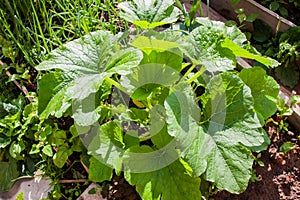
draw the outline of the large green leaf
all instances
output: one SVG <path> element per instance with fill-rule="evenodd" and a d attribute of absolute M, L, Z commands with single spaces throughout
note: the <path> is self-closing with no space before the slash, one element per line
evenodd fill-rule
<path fill-rule="evenodd" d="M 244 58 L 253 59 L 269 67 L 276 67 L 280 64 L 277 61 L 267 57 L 264 57 L 260 55 L 256 55 L 251 53 L 245 49 L 244 49 L 238 45 L 234 43 L 234 42 L 227 38 L 225 38 L 221 45 L 221 46 L 229 49 L 233 52 L 235 56 L 238 56 Z"/>
<path fill-rule="evenodd" d="M 182 67 L 183 56 L 181 51 L 178 49 L 172 49 L 172 50 L 161 52 L 155 51 L 155 50 L 148 54 L 150 55 L 144 55 L 144 58 L 141 63 L 142 64 L 154 63 L 155 64 L 162 64 L 166 66 L 174 69 L 179 72 L 181 71 Z"/>
<path fill-rule="evenodd" d="M 207 35 L 211 35 L 213 37 L 226 37 L 228 38 L 238 45 L 242 47 L 246 44 L 245 43 L 247 40 L 246 36 L 242 33 L 238 27 L 234 26 L 228 26 L 224 23 L 223 22 L 210 20 L 209 18 L 199 17 L 201 18 L 196 18 L 196 20 L 195 21 L 201 25 L 200 27 L 204 29 L 202 33 L 204 33 L 204 31 L 208 31 Z"/>
<path fill-rule="evenodd" d="M 82 137 L 83 142 L 88 148 L 88 154 L 94 157 L 100 161 L 113 168 L 118 169 L 121 167 L 122 162 L 121 158 L 124 152 L 125 145 L 123 141 L 123 132 L 120 124 L 116 121 L 112 121 L 99 126 L 92 127 L 85 133 L 89 133 L 88 134 L 87 138 Z"/>
<path fill-rule="evenodd" d="M 157 50 L 161 52 L 169 50 L 180 46 L 180 45 L 174 42 L 170 42 L 170 41 L 154 39 L 149 37 L 144 36 L 140 36 L 130 44 L 135 47 L 136 47 L 141 50 L 142 50 L 148 54 L 153 50 Z"/>
<path fill-rule="evenodd" d="M 130 48 L 120 50 L 120 42 L 123 38 L 123 34 L 113 35 L 107 31 L 97 31 L 81 38 L 67 43 L 64 47 L 54 50 L 48 58 L 35 68 L 41 70 L 59 69 L 63 71 L 59 72 L 54 72 L 47 75 L 39 82 L 39 93 L 43 95 L 39 95 L 39 111 L 45 119 L 50 114 L 60 117 L 65 110 L 71 105 L 70 100 L 77 101 L 77 103 L 82 106 L 76 106 L 74 111 L 84 113 L 83 108 L 84 106 L 81 101 L 93 94 L 95 94 L 105 79 L 115 73 L 122 75 L 128 74 L 130 70 L 138 65 L 142 58 L 142 54 L 138 49 Z M 94 123 L 95 119 L 86 120 L 85 125 Z"/>
<path fill-rule="evenodd" d="M 265 70 L 262 70 L 264 69 L 257 67 L 253 67 L 255 68 L 244 69 L 240 72 L 239 76 L 248 87 L 250 87 L 252 95 L 254 99 L 254 108 L 255 110 L 262 119 L 262 123 L 264 124 L 264 120 L 271 116 L 272 115 L 277 111 L 277 102 L 279 90 L 279 86 L 275 80 L 271 77 L 267 75 L 266 74 Z"/>
<path fill-rule="evenodd" d="M 142 64 L 162 64 L 172 68 L 178 71 L 181 71 L 182 64 L 183 58 L 183 54 L 178 47 L 181 46 L 177 43 L 164 40 L 161 40 L 150 38 L 151 37 L 139 36 L 131 45 L 143 51 L 144 55 L 143 59 L 141 63 Z"/>
<path fill-rule="evenodd" d="M 179 13 L 179 9 L 173 6 L 174 2 L 173 0 L 135 0 L 132 2 L 123 2 L 119 4 L 119 8 L 122 10 L 120 14 L 122 18 L 139 26 L 143 28 L 153 28 L 165 24 L 171 23 L 177 21 Z"/>
<path fill-rule="evenodd" d="M 64 46 L 52 51 L 48 58 L 36 67 L 36 69 L 41 70 L 60 69 L 64 71 L 76 71 L 82 74 L 93 74 L 98 73 L 105 70 L 106 64 L 111 60 L 112 56 L 118 48 L 117 46 L 119 42 L 122 38 L 122 34 L 114 35 L 107 31 L 99 31 L 88 34 L 83 37 L 67 43 Z"/>
<path fill-rule="evenodd" d="M 196 177 L 192 177 L 192 171 L 188 164 L 182 160 L 178 159 L 168 166 L 158 170 L 146 173 L 132 173 L 128 171 L 125 172 L 125 179 L 131 184 L 136 186 L 136 190 L 144 200 L 152 200 L 156 199 L 167 200 L 176 200 L 189 199 L 194 200 L 201 199 L 200 186 L 200 178 Z M 130 149 L 131 152 L 139 153 L 141 154 L 148 153 L 153 151 L 150 147 L 146 146 L 138 146 Z"/>
<path fill-rule="evenodd" d="M 213 72 L 233 70 L 236 64 L 235 56 L 232 52 L 227 49 L 220 46 L 220 41 L 216 40 L 219 38 L 214 38 L 206 35 L 202 33 L 202 28 L 196 28 L 191 34 L 189 39 L 191 43 L 183 48 L 187 48 L 184 53 L 191 59 L 194 64 L 199 64 L 204 65 L 209 72 Z"/>
<path fill-rule="evenodd" d="M 156 40 L 160 40 L 167 41 L 172 43 L 176 43 L 182 45 L 182 43 L 186 40 L 188 36 L 186 35 L 181 31 L 172 30 L 168 29 L 167 29 L 158 32 L 154 30 L 149 30 L 143 34 L 145 35 L 145 36 L 152 39 L 153 41 L 154 37 Z M 166 47 L 168 48 L 165 48 L 160 45 L 159 47 L 166 50 L 170 49 L 171 46 L 167 45 Z M 175 46 L 171 47 L 174 48 Z"/>
<path fill-rule="evenodd" d="M 226 72 L 219 75 L 213 77 L 208 84 L 206 92 L 202 97 L 202 102 L 204 105 L 204 118 L 203 122 L 209 122 L 210 128 L 211 130 L 218 131 L 227 128 L 233 127 L 233 125 L 245 126 L 246 130 L 256 129 L 261 127 L 258 119 L 256 114 L 253 110 L 254 106 L 254 103 L 250 88 L 237 76 L 232 73 Z M 246 139 L 246 135 L 245 137 L 246 141 L 242 142 L 245 145 L 257 145 L 259 142 L 258 138 L 250 136 L 251 137 Z M 234 141 L 238 142 L 237 140 Z"/>
<path fill-rule="evenodd" d="M 210 181 L 215 183 L 219 190 L 226 190 L 232 193 L 236 193 L 237 194 L 243 192 L 247 188 L 249 180 L 251 176 L 252 171 L 253 157 L 250 151 L 245 148 L 241 145 L 232 143 L 232 139 L 228 139 L 226 136 L 222 136 L 222 133 L 219 133 L 214 137 L 207 135 L 205 140 L 206 144 L 215 144 L 208 148 L 213 148 L 207 157 L 206 156 L 205 162 L 207 163 L 207 167 L 204 176 L 206 180 Z"/>
<path fill-rule="evenodd" d="M 241 47 L 246 46 L 244 44 L 247 40 L 245 35 L 235 26 L 226 26 L 223 22 L 213 21 L 207 18 L 196 18 L 195 22 L 196 21 L 200 26 L 192 31 L 189 36 L 189 41 L 187 44 L 183 44 L 184 52 L 196 64 L 198 64 L 197 61 L 204 65 L 209 72 L 226 71 L 234 69 L 236 64 L 236 55 L 230 50 L 228 48 L 221 45 L 224 39 L 228 38 L 235 44 Z"/>
<path fill-rule="evenodd" d="M 10 159 L 9 162 L 0 162 L 0 174 L 2 178 L 2 179 L 0 182 L 0 187 L 2 191 L 8 191 L 12 186 L 14 182 L 14 178 L 15 179 L 18 177 L 19 173 L 17 169 L 17 165 L 16 160 L 12 159 Z"/>
<path fill-rule="evenodd" d="M 194 147 L 193 148 L 197 145 L 203 147 L 204 137 L 204 133 L 198 123 L 200 120 L 200 108 L 195 104 L 191 94 L 188 94 L 191 92 L 185 92 L 175 91 L 166 99 L 165 104 L 167 119 L 167 124 L 168 134 L 175 137 L 177 144 L 176 146 L 182 151 L 180 152 L 185 152 L 190 145 L 194 143 Z M 202 158 L 205 157 L 201 150 L 197 149 L 198 150 L 194 150 L 195 154 L 189 157 L 189 162 L 192 163 L 202 162 Z M 193 173 L 199 175 L 203 173 L 206 167 L 202 165 L 196 164 L 198 165 L 190 165 L 195 168 L 193 168 Z M 193 143 L 196 138 L 197 142 Z M 201 154 L 201 157 L 197 156 Z"/>
<path fill-rule="evenodd" d="M 198 106 L 194 102 L 192 94 L 186 92 L 180 91 L 175 91 L 165 100 L 165 105 L 167 117 L 168 130 L 168 134 L 175 137 L 179 143 L 178 148 L 183 150 L 189 146 L 192 142 L 198 129 L 197 125 L 200 120 L 200 110 Z"/>
<path fill-rule="evenodd" d="M 127 90 L 128 94 L 132 95 L 132 98 L 140 100 L 146 99 L 153 91 L 153 90 L 159 86 L 163 86 L 168 87 L 172 86 L 174 83 L 180 79 L 180 75 L 178 71 L 173 68 L 164 65 L 159 63 L 151 63 L 147 64 L 144 64 L 140 66 L 130 74 L 122 77 L 120 84 Z"/>
<path fill-rule="evenodd" d="M 38 108 L 39 113 L 41 118 L 46 118 L 50 115 L 54 115 L 57 117 L 61 117 L 62 115 L 70 105 L 70 103 L 68 99 L 65 94 L 67 88 L 71 85 L 73 80 L 78 76 L 74 73 L 63 74 L 61 73 L 51 73 L 44 75 L 42 79 L 39 82 L 38 93 L 42 95 L 39 95 Z"/>
<path fill-rule="evenodd" d="M 234 193 L 239 193 L 247 189 L 248 181 L 251 175 L 251 171 L 253 160 L 252 154 L 247 148 L 261 145 L 264 141 L 264 132 L 260 129 L 261 125 L 253 109 L 254 101 L 249 87 L 245 85 L 239 77 L 229 72 L 225 72 L 212 78 L 208 84 L 206 92 L 202 98 L 204 118 L 201 125 L 195 124 L 191 124 L 190 129 L 197 132 L 197 134 L 189 133 L 192 137 L 190 146 L 183 152 L 185 158 L 194 171 L 195 175 L 199 176 L 203 173 L 206 180 L 214 182 L 219 189 L 224 189 Z"/>

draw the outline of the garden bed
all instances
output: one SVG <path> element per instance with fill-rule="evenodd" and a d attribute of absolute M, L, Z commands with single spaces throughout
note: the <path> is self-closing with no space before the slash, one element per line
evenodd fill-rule
<path fill-rule="evenodd" d="M 176 198 L 179 198 L 180 195 L 185 195 L 185 192 L 187 195 L 193 194 L 198 198 L 201 196 L 198 190 L 199 188 L 198 186 L 200 178 L 197 176 L 187 176 L 187 174 L 191 173 L 192 168 L 194 164 L 197 166 L 199 163 L 191 162 L 191 167 L 185 168 L 185 171 L 180 168 L 185 161 L 178 162 L 176 161 L 176 165 L 171 164 L 174 168 L 169 169 L 169 166 L 162 169 L 158 174 L 157 171 L 153 170 L 158 176 L 154 180 L 151 179 L 152 176 L 147 176 L 147 173 L 142 174 L 144 177 L 139 177 L 140 176 L 133 173 L 122 173 L 118 177 L 115 172 L 109 169 L 92 156 L 87 154 L 79 140 L 76 140 L 79 134 L 86 136 L 87 134 L 83 133 L 77 133 L 73 126 L 73 130 L 71 126 L 74 122 L 69 115 L 61 118 L 61 114 L 57 114 L 58 109 L 62 109 L 58 107 L 53 110 L 44 111 L 49 108 L 44 107 L 43 115 L 48 117 L 51 114 L 57 116 L 58 119 L 49 118 L 45 123 L 48 129 L 44 129 L 45 124 L 43 120 L 35 130 L 30 125 L 28 130 L 34 132 L 35 139 L 38 137 L 39 145 L 43 145 L 35 149 L 32 147 L 31 154 L 36 154 L 37 151 L 39 155 L 43 155 L 43 158 L 47 158 L 50 164 L 53 165 L 53 169 L 46 165 L 47 170 L 57 169 L 57 167 L 59 168 L 59 176 L 56 171 L 50 173 L 47 171 L 50 175 L 54 174 L 57 185 L 54 187 L 56 193 L 51 195 L 57 198 L 67 198 L 68 195 L 78 196 L 78 192 L 88 187 L 89 181 L 101 182 L 100 186 L 91 185 L 99 188 L 92 191 L 86 191 L 85 193 L 101 193 L 102 197 L 99 197 L 99 199 L 124 199 L 125 200 L 141 199 L 135 189 L 142 195 L 158 195 L 161 196 L 161 193 L 163 193 L 162 198 L 168 198 L 170 188 L 164 188 L 165 190 L 160 189 L 163 188 L 166 184 L 163 184 L 161 188 L 154 188 L 153 191 L 147 191 L 147 194 L 144 193 L 143 187 L 147 187 L 144 185 L 144 178 L 150 178 L 150 183 L 154 182 L 155 186 L 158 177 L 164 183 L 166 179 L 172 178 L 174 187 L 182 181 L 176 181 L 179 176 L 189 183 L 194 183 L 185 188 L 186 185 L 178 188 L 184 192 L 172 191 L 175 194 L 174 192 L 177 192 Z M 264 128 L 271 140 L 271 144 L 267 150 L 261 152 L 260 154 L 254 153 L 258 157 L 255 160 L 253 168 L 256 170 L 256 174 L 254 170 L 251 180 L 259 181 L 250 184 L 248 188 L 245 192 L 239 195 L 233 195 L 226 192 L 220 192 L 214 196 L 216 199 L 252 199 L 253 197 L 257 197 L 256 199 L 266 199 L 266 196 L 256 196 L 259 190 L 259 193 L 268 194 L 268 198 L 297 199 L 299 197 L 299 134 L 294 127 L 286 127 L 286 125 L 282 127 L 277 123 L 285 120 L 275 115 L 269 120 Z M 113 73 L 105 78 L 105 81 L 110 81 L 100 89 L 104 91 L 101 97 L 105 105 L 102 105 L 101 109 L 107 109 L 106 104 L 111 104 L 111 97 L 107 97 L 108 92 L 117 88 L 121 89 L 122 92 L 122 87 L 116 83 L 121 75 L 111 77 L 115 73 L 122 72 L 125 78 L 129 71 L 127 71 L 129 66 L 132 67 L 132 64 L 127 66 L 126 68 L 122 64 L 126 63 L 129 59 L 132 63 L 136 63 L 141 60 L 141 55 L 137 49 L 147 52 L 141 43 L 137 42 L 133 46 L 137 48 L 133 52 L 132 49 L 130 54 L 132 57 L 128 57 L 128 60 L 125 59 L 123 63 L 124 57 L 126 58 L 128 52 L 124 51 L 124 56 L 120 53 L 115 55 L 117 57 L 114 62 L 119 63 L 116 60 L 121 60 L 121 70 L 113 71 L 110 72 L 114 65 L 90 71 L 85 68 L 91 64 L 92 67 L 98 66 L 99 62 L 94 60 L 87 59 L 78 60 L 78 63 L 71 63 L 70 67 L 76 67 L 74 69 L 79 69 L 78 72 L 85 76 L 91 77 L 92 83 L 94 79 L 92 78 L 90 72 L 97 73 L 93 75 L 99 75 L 99 71 L 107 70 L 104 72 Z M 55 84 L 60 84 L 59 82 L 64 79 L 56 78 L 62 75 L 63 77 L 79 77 L 73 76 L 74 74 L 68 74 L 68 68 L 64 68 L 64 65 L 57 65 L 57 68 L 63 67 L 61 68 L 62 71 L 54 71 L 53 69 L 57 63 L 57 60 L 61 60 L 59 62 L 68 62 L 69 59 L 65 59 L 64 48 L 55 51 L 58 52 L 56 55 L 58 59 L 54 60 L 51 57 L 48 61 L 35 68 L 39 70 L 51 69 L 44 75 L 38 86 L 40 91 L 56 92 L 58 87 L 55 87 Z M 114 144 L 121 144 L 120 148 L 131 148 L 131 145 L 136 145 L 136 148 L 133 149 L 148 150 L 154 148 L 154 144 L 156 144 L 158 148 L 162 143 L 165 145 L 165 137 L 163 141 L 157 139 L 152 141 L 149 139 L 140 143 L 140 139 L 137 145 L 135 140 L 124 140 L 124 146 L 121 147 L 123 145 L 123 133 L 116 137 L 108 138 L 108 140 L 112 140 Z M 69 43 L 78 47 L 69 49 L 68 53 L 73 53 L 74 55 L 72 55 L 75 60 L 77 57 L 88 55 L 97 58 L 98 55 L 94 55 L 95 49 L 91 52 L 85 52 L 84 55 L 81 55 L 82 52 L 75 51 L 72 50 L 77 49 L 86 45 L 88 48 L 83 48 L 83 54 L 87 49 L 94 48 L 98 46 L 94 46 L 94 41 L 104 42 L 102 41 L 102 38 L 110 38 L 111 41 L 116 41 L 119 36 L 114 36 L 107 32 L 98 32 L 101 37 L 99 37 L 99 40 L 90 40 L 92 42 L 83 44 L 81 42 L 77 42 L 82 40 L 73 41 Z M 244 75 L 241 75 L 241 78 L 230 72 L 224 73 L 224 79 L 232 80 L 234 85 L 236 80 L 240 80 L 239 84 L 243 82 L 246 91 L 241 91 L 249 98 L 245 103 L 249 103 L 248 106 L 242 109 L 243 111 L 248 111 L 248 108 L 250 113 L 255 112 L 249 109 L 253 105 L 248 102 L 253 101 L 254 98 L 257 98 L 251 94 L 247 93 L 246 89 L 250 90 L 254 89 L 250 87 L 251 81 L 247 83 L 250 85 L 246 86 L 247 79 L 245 80 L 242 77 L 249 76 L 252 71 L 251 70 L 243 70 Z M 143 113 L 136 113 L 139 114 L 146 114 L 149 105 L 149 109 L 152 107 L 147 96 L 147 104 L 145 99 L 135 99 L 135 101 L 130 102 L 130 109 Z M 118 129 L 114 121 L 116 121 L 109 115 L 108 116 L 104 115 L 103 119 L 101 118 L 102 126 L 101 133 L 110 133 L 113 130 L 118 130 Z M 255 149 L 254 143 L 250 143 L 249 146 L 242 147 L 241 144 L 229 144 L 232 145 L 230 149 L 236 149 L 236 153 L 249 147 L 249 150 L 243 152 L 243 155 L 239 154 L 239 159 L 245 159 L 243 155 L 248 155 L 248 158 L 253 159 L 251 156 L 250 148 Z M 231 188 L 227 188 L 227 185 L 222 185 L 223 183 L 216 174 L 216 184 L 235 193 L 237 193 L 243 189 L 231 183 Z M 281 88 L 280 98 L 281 97 L 286 100 L 286 104 L 289 100 L 290 91 L 287 91 L 285 88 Z M 214 16 L 213 19 L 225 21 L 225 19 L 217 13 L 213 11 L 210 11 L 210 16 Z M 189 81 L 197 85 L 198 83 L 193 81 L 198 80 L 196 75 L 202 71 L 192 70 L 192 67 L 190 72 L 197 72 L 192 78 L 189 77 Z M 245 60 L 239 59 L 237 61 L 241 67 L 248 68 L 251 66 Z M 293 108 L 295 111 L 296 117 L 295 116 L 290 119 L 296 120 L 294 123 L 297 125 L 300 120 L 296 118 L 299 117 L 298 106 Z M 28 91 L 25 90 L 26 88 L 22 87 L 17 80 L 14 80 L 15 85 L 24 93 L 28 94 Z M 282 145 L 289 141 L 293 146 L 291 151 L 282 148 Z M 223 40 L 221 43 L 231 49 L 233 52 L 239 52 L 231 46 L 227 44 L 234 44 L 229 41 L 226 43 Z M 110 46 L 111 44 L 105 41 L 104 46 L 107 45 L 106 48 L 116 50 L 119 44 L 116 43 L 115 46 Z M 260 72 L 259 76 L 266 82 L 267 76 L 264 76 L 264 71 L 258 68 L 255 69 Z M 204 134 L 202 131 L 202 125 L 191 122 L 199 131 L 198 134 Z M 211 177 L 213 180 L 215 177 L 211 175 L 219 165 L 215 166 L 211 165 L 210 168 L 214 170 L 206 175 Z M 155 24 L 144 23 L 138 24 L 146 29 Z M 269 60 L 263 59 L 261 57 L 249 55 L 271 65 Z M 169 105 L 165 103 L 167 108 L 178 109 L 175 107 L 173 108 L 173 98 L 168 99 L 172 104 Z M 209 24 L 207 19 L 201 19 L 199 21 L 203 26 Z M 237 127 L 246 133 L 250 127 L 247 126 Z M 33 96 L 26 96 L 30 102 L 37 101 L 34 95 Z M 243 96 L 234 97 L 237 98 L 237 101 L 233 101 L 233 104 L 245 100 L 242 98 Z M 255 127 L 261 127 L 263 125 L 256 119 L 254 120 L 256 124 Z M 104 51 L 103 55 L 107 60 L 112 56 Z M 34 87 L 29 89 L 34 92 L 37 89 L 35 83 L 33 84 L 29 81 L 30 85 L 33 85 Z M 12 155 L 19 159 L 22 155 L 14 154 L 14 151 L 9 150 Z M 77 85 L 78 86 L 76 90 L 80 90 L 86 86 L 85 84 Z M 244 189 L 246 188 L 244 180 L 238 180 Z M 130 22 L 132 22 L 130 17 L 123 14 L 124 18 Z M 20 116 L 25 117 L 25 119 L 20 119 L 21 122 L 31 115 L 26 114 Z M 55 103 L 54 106 L 61 106 L 56 103 L 62 99 L 58 99 L 51 103 Z M 248 165 L 247 170 L 244 171 L 250 172 L 251 169 L 251 163 Z M 235 162 L 237 159 L 232 160 L 234 166 L 241 167 Z M 172 112 L 167 113 L 169 118 L 172 119 L 173 116 Z M 268 105 L 275 106 L 273 113 L 276 111 L 275 103 L 272 102 Z M 80 118 L 84 124 L 89 118 Z M 138 185 L 137 188 L 130 185 L 126 180 L 130 181 L 133 186 L 135 184 Z M 196 90 L 197 95 L 203 95 L 203 92 Z M 11 79 L 14 76 L 9 72 L 6 73 Z M 140 37 L 142 43 L 145 43 L 145 37 Z M 42 127 L 41 132 L 34 132 L 38 128 Z M 65 184 L 64 188 L 60 188 L 58 184 Z M 205 59 L 200 61 L 205 63 L 207 57 L 199 59 Z M 108 89 L 106 87 L 110 84 L 114 87 Z M 39 133 L 47 132 L 48 135 L 45 136 Z M 168 126 L 172 126 L 178 122 L 170 123 Z M 235 38 L 231 38 L 231 35 L 226 36 L 234 41 Z M 164 40 L 168 45 L 175 45 Z M 159 47 L 152 47 L 154 52 Z M 85 36 L 88 42 L 90 35 Z M 211 114 L 208 111 L 206 111 L 204 106 L 204 112 L 208 112 L 207 115 Z M 220 148 L 228 148 L 226 144 Z M 166 177 L 163 175 L 170 173 L 170 176 Z M 163 61 L 167 66 L 169 61 Z M 89 143 L 89 148 L 95 148 Z M 45 99 L 38 99 L 41 102 L 43 100 L 45 104 Z M 28 124 L 32 123 L 33 120 L 26 122 Z M 146 120 L 147 118 L 139 119 L 140 121 Z M 259 143 L 256 140 L 257 144 L 261 144 L 262 146 L 261 139 Z M 215 145 L 222 145 L 222 141 Z M 33 77 L 36 78 L 36 71 L 33 71 L 35 75 Z M 276 88 L 276 82 L 274 81 L 271 83 L 275 85 Z M 233 86 L 234 90 L 238 90 L 237 87 Z M 117 138 L 120 136 L 122 139 L 118 141 Z M 191 151 L 197 150 L 197 148 L 190 149 Z M 65 194 L 63 196 L 60 196 L 60 192 Z M 247 141 L 241 141 L 242 144 L 244 142 L 243 146 Z M 141 149 L 140 145 L 147 149 Z M 172 199 L 172 195 L 169 195 L 169 199 Z M 255 108 L 258 113 L 259 107 Z M 210 137 L 212 138 L 216 136 L 213 134 Z M 102 63 L 104 66 L 107 64 L 106 62 Z M 78 99 L 87 98 L 84 96 Z M 263 162 L 265 165 L 264 167 L 261 166 Z M 222 168 L 219 168 L 219 172 L 222 171 Z M 95 63 L 85 63 L 86 61 Z M 181 69 L 181 64 L 177 70 Z M 273 114 L 269 114 L 266 119 Z M 88 150 L 93 153 L 93 149 Z M 189 157 L 185 158 L 189 162 Z M 214 191 L 211 191 L 210 195 L 214 193 Z M 74 99 L 78 98 L 75 94 Z M 262 134 L 257 135 L 261 138 Z M 202 30 L 198 29 L 200 34 Z M 235 47 L 240 50 L 241 47 Z M 228 158 L 229 161 L 232 159 L 231 157 Z M 4 164 L 9 163 L 6 160 Z M 59 180 L 59 178 L 68 180 Z M 233 123 L 237 123 L 234 120 L 230 127 Z M 210 132 L 205 133 L 205 134 L 211 134 Z M 227 104 L 230 108 L 231 104 Z M 72 151 L 71 153 L 69 152 L 70 148 Z M 95 152 L 98 157 L 100 155 Z M 244 176 L 244 174 L 240 174 L 240 176 Z M 202 42 L 199 43 L 199 45 L 202 45 Z M 188 53 L 188 56 L 193 56 Z M 261 111 L 261 113 L 264 113 L 264 110 Z M 255 142 L 255 137 L 252 139 Z M 275 99 L 277 94 L 273 97 Z M 255 131 L 252 133 L 257 134 Z M 58 156 L 59 152 L 61 157 Z M 192 60 L 192 57 L 188 58 Z M 213 79 L 215 82 L 217 79 Z M 212 98 L 208 96 L 206 98 Z M 144 97 L 138 97 L 138 98 L 144 98 Z M 205 106 L 205 100 L 203 102 Z M 33 113 L 31 116 L 35 116 Z M 34 120 L 38 120 L 37 117 Z M 236 119 L 238 122 L 240 119 Z M 234 145 L 240 145 L 239 147 Z M 194 152 L 196 155 L 198 152 Z M 227 163 L 223 163 L 225 166 Z M 103 176 L 99 176 L 101 173 Z M 85 182 L 82 185 L 81 182 Z M 175 22 L 176 18 L 173 19 Z M 235 30 L 236 34 L 238 31 Z M 144 110 L 145 106 L 147 109 Z M 77 46 L 77 45 L 82 45 L 82 46 Z M 159 52 L 161 53 L 161 48 Z M 236 73 L 241 73 L 237 71 Z M 62 74 L 66 72 L 65 75 Z M 63 83 L 63 88 L 65 83 Z M 161 95 L 161 93 L 156 93 Z M 272 94 L 267 94 L 272 96 Z M 248 115 L 243 115 L 243 117 Z M 21 139 L 23 135 L 20 136 Z M 291 148 L 291 146 L 286 148 Z M 286 153 L 281 153 L 286 151 Z M 193 168 L 193 170 L 198 168 Z M 202 193 L 204 195 L 209 195 Z M 83 197 L 78 199 L 83 199 Z M 89 93 L 91 90 L 88 90 Z M 259 129 L 260 132 L 262 129 Z M 210 88 L 207 89 L 209 91 Z M 241 162 L 245 161 L 245 160 L 242 161 Z"/>

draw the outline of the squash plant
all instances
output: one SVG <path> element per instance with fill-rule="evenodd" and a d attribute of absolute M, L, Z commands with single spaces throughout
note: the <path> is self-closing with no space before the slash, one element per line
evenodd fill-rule
<path fill-rule="evenodd" d="M 41 79 L 38 86 L 39 100 L 39 113 L 41 120 L 51 116 L 58 117 L 69 115 L 74 118 L 73 130 L 80 138 L 90 154 L 89 179 L 99 182 L 111 179 L 113 170 L 119 175 L 123 170 L 125 179 L 136 188 L 142 199 L 201 199 L 200 183 L 206 181 L 212 182 L 218 189 L 236 193 L 244 191 L 247 187 L 254 159 L 252 152 L 264 150 L 270 141 L 262 127 L 266 119 L 275 113 L 279 86 L 263 69 L 256 67 L 236 72 L 237 56 L 255 60 L 269 67 L 275 67 L 279 63 L 269 58 L 260 56 L 249 44 L 244 34 L 236 26 L 227 26 L 223 23 L 209 20 L 208 18 L 195 18 L 195 28 L 189 32 L 168 28 L 163 31 L 157 32 L 152 28 L 177 21 L 180 13 L 171 0 L 164 1 L 160 0 L 144 1 L 133 1 L 119 4 L 122 18 L 137 25 L 136 34 L 120 33 L 114 35 L 108 31 L 97 31 L 70 42 L 51 52 L 48 58 L 35 67 L 40 71 L 48 71 Z"/>

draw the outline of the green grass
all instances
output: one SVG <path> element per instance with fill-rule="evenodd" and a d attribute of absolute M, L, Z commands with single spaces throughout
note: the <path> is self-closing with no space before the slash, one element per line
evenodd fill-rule
<path fill-rule="evenodd" d="M 20 64 L 21 63 L 32 67 L 38 64 L 50 51 L 66 42 L 70 41 L 90 32 L 102 29 L 109 30 L 114 33 L 124 29 L 128 25 L 120 20 L 119 15 L 115 5 L 122 1 L 118 0 L 58 0 L 54 1 L 50 0 L 5 0 L 0 6 L 0 45 L 2 52 L 0 50 L 0 60 L 9 59 L 9 62 Z M 5 49 L 10 48 L 12 52 L 10 56 L 5 53 Z M 5 43 L 1 42 L 4 38 Z"/>

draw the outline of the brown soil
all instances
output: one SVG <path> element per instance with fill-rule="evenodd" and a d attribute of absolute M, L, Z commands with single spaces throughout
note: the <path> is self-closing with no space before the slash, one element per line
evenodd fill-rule
<path fill-rule="evenodd" d="M 138 193 L 136 192 L 135 187 L 131 186 L 124 178 L 123 175 L 119 176 L 114 175 L 114 176 L 110 182 L 110 183 L 103 187 L 101 193 L 102 197 L 108 200 L 141 200 L 141 199 Z"/>

